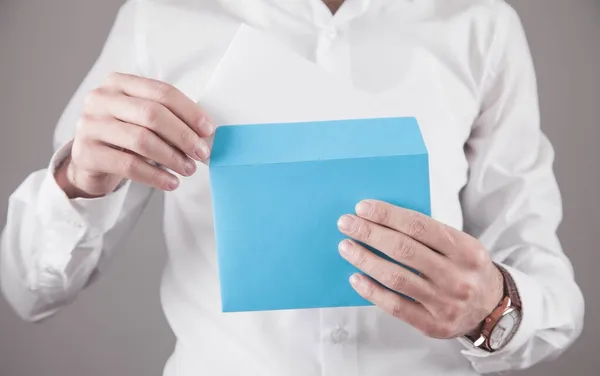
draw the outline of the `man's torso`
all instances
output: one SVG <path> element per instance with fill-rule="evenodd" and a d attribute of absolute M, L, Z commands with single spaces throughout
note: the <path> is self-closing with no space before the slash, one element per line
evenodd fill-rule
<path fill-rule="evenodd" d="M 173 84 L 200 104 L 210 82 L 241 26 L 266 33 L 318 68 L 348 83 L 398 115 L 414 116 L 419 120 L 430 157 L 432 217 L 461 229 L 463 224 L 459 193 L 469 177 L 464 147 L 479 111 L 479 100 L 495 36 L 501 27 L 500 1 L 360 1 L 348 0 L 333 18 L 321 0 L 256 0 L 251 3 L 243 0 L 178 1 L 140 1 L 137 5 L 136 27 L 141 39 L 139 56 L 156 78 Z M 165 196 L 165 235 L 170 257 L 163 278 L 161 297 L 166 316 L 178 340 L 177 347 L 165 370 L 166 375 L 304 375 L 467 375 L 476 373 L 460 352 L 464 347 L 457 342 L 428 339 L 409 326 L 372 307 L 221 314 L 217 261 L 213 233 L 208 170 L 200 168 L 194 177 L 183 179 L 179 190 Z"/>

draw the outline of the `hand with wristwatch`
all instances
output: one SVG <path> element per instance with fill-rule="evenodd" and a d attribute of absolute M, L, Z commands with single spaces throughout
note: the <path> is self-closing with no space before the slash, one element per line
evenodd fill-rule
<path fill-rule="evenodd" d="M 465 338 L 471 342 L 476 347 L 489 352 L 494 352 L 500 350 L 512 339 L 518 328 L 522 319 L 522 307 L 518 291 L 511 276 L 501 267 L 497 266 L 503 276 L 504 284 L 504 293 L 502 298 L 497 307 L 493 310 L 491 314 L 484 319 L 477 331 L 465 335 Z"/>
<path fill-rule="evenodd" d="M 355 209 L 356 213 L 342 216 L 338 222 L 339 230 L 350 238 L 339 243 L 339 252 L 344 258 L 363 272 L 351 276 L 350 283 L 360 295 L 391 315 L 411 325 L 429 337 L 445 339 L 456 338 L 467 338 L 475 347 L 492 352 L 504 347 L 514 335 L 521 320 L 521 302 L 513 280 L 504 268 L 491 260 L 489 253 L 478 239 L 423 214 L 376 200 L 365 200 L 358 203 Z M 397 263 L 390 262 L 361 245 L 365 244 L 384 253 Z M 412 297 L 412 301 L 401 295 Z"/>

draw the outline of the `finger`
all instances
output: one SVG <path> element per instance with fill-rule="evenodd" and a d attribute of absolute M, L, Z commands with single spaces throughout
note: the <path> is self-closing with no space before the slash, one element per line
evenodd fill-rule
<path fill-rule="evenodd" d="M 402 233 L 358 217 L 351 215 L 345 215 L 339 219 L 338 225 L 343 233 L 357 240 L 374 248 L 390 257 L 391 259 L 418 271 L 436 286 L 445 289 L 455 285 L 455 281 L 460 279 L 460 270 L 452 261 L 427 247 L 421 243 Z"/>
<path fill-rule="evenodd" d="M 350 279 L 350 283 L 357 293 L 367 300 L 374 304 L 385 312 L 409 324 L 424 333 L 430 334 L 435 326 L 435 320 L 431 314 L 420 304 L 409 300 L 379 285 L 364 275 L 354 274 Z"/>
<path fill-rule="evenodd" d="M 78 165 L 86 170 L 115 175 L 163 190 L 168 191 L 176 189 L 179 184 L 178 178 L 172 174 L 164 170 L 149 163 L 140 156 L 125 151 L 121 151 L 100 142 L 97 142 L 89 147 L 95 147 L 93 157 L 91 153 L 86 153 L 84 158 L 78 159 Z"/>
<path fill-rule="evenodd" d="M 426 304 L 432 302 L 434 295 L 434 291 L 431 285 L 427 281 L 416 274 L 403 267 L 382 258 L 353 241 L 346 239 L 339 244 L 339 249 L 340 253 L 347 261 L 373 278 L 388 288 L 408 296 Z"/>
<path fill-rule="evenodd" d="M 196 170 L 196 163 L 178 150 L 164 141 L 153 132 L 146 128 L 131 124 L 122 122 L 119 120 L 111 118 L 105 119 L 86 119 L 87 125 L 85 130 L 84 137 L 103 142 L 115 146 L 126 149 L 168 168 L 184 176 L 191 176 Z"/>
<path fill-rule="evenodd" d="M 343 215 L 338 222 L 339 229 L 345 234 L 382 252 L 391 258 L 424 274 L 433 276 L 440 275 L 451 266 L 449 260 L 417 241 L 402 233 L 358 217 L 351 215 Z"/>
<path fill-rule="evenodd" d="M 206 141 L 202 139 L 190 128 L 165 107 L 159 103 L 134 97 L 130 97 L 122 94 L 116 94 L 105 92 L 96 93 L 95 103 L 98 105 L 88 110 L 89 115 L 101 117 L 106 117 L 102 109 L 106 108 L 109 114 L 121 121 L 145 127 L 151 130 L 161 137 L 165 141 L 174 146 L 189 156 L 199 161 L 207 159 L 210 154 L 210 150 Z"/>
<path fill-rule="evenodd" d="M 114 73 L 107 81 L 107 86 L 117 88 L 127 95 L 144 99 L 159 103 L 168 109 L 197 133 L 200 137 L 207 137 L 213 135 L 215 128 L 206 114 L 189 98 L 179 90 L 171 85 L 160 81 L 128 74 Z"/>
<path fill-rule="evenodd" d="M 482 248 L 477 240 L 468 235 L 419 212 L 403 208 L 380 201 L 376 200 L 365 200 L 358 203 L 356 207 L 357 215 L 368 220 L 382 225 L 405 234 L 432 249 L 449 257 L 465 258 L 463 256 L 470 258 L 470 254 L 473 250 Z"/>

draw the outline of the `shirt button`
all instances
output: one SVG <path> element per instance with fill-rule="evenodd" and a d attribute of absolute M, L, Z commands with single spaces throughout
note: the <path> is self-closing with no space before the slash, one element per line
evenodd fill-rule
<path fill-rule="evenodd" d="M 83 224 L 81 222 L 72 220 L 67 220 L 66 223 L 70 228 L 79 229 L 83 228 Z"/>
<path fill-rule="evenodd" d="M 327 35 L 329 38 L 329 39 L 333 39 L 337 38 L 338 34 L 338 32 L 336 28 L 335 27 L 331 27 L 328 32 Z"/>
<path fill-rule="evenodd" d="M 348 339 L 349 335 L 347 331 L 341 328 L 337 329 L 331 333 L 332 341 L 336 344 L 342 343 L 346 341 Z"/>

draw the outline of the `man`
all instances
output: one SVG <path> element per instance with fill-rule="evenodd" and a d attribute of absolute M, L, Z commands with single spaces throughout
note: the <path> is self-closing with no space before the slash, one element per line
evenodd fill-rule
<path fill-rule="evenodd" d="M 2 239 L 2 286 L 5 296 L 23 319 L 39 322 L 71 302 L 101 271 L 115 248 L 135 223 L 153 191 L 166 191 L 164 229 L 170 257 L 163 277 L 161 293 L 165 314 L 179 342 L 165 368 L 164 375 L 468 375 L 524 368 L 561 354 L 582 331 L 584 302 L 555 232 L 561 218 L 560 196 L 552 171 L 553 150 L 540 130 L 535 75 L 524 32 L 515 11 L 501 0 L 289 0 L 142 0 L 124 4 L 101 54 L 70 103 L 56 129 L 56 151 L 47 169 L 32 173 L 10 198 L 7 224 Z M 356 292 L 376 304 L 370 307 L 221 314 L 206 167 L 201 162 L 210 156 L 209 140 L 215 129 L 211 116 L 195 103 L 242 24 L 265 31 L 323 70 L 375 95 L 391 97 L 419 118 L 431 158 L 432 202 L 435 219 L 375 200 L 357 202 L 356 212 L 341 216 L 337 227 L 349 237 L 339 245 L 339 255 L 363 271 L 349 279 Z M 420 272 L 418 276 L 375 255 L 357 243 L 362 241 Z M 403 299 L 393 291 L 415 297 L 415 301 Z"/>

